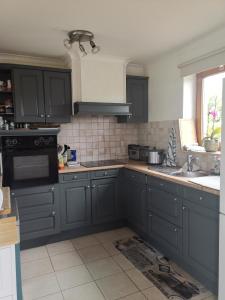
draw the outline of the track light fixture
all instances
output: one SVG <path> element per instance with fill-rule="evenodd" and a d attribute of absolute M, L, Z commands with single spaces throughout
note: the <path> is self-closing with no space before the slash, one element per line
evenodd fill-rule
<path fill-rule="evenodd" d="M 87 50 L 86 52 L 84 45 L 81 43 L 85 42 L 89 42 L 91 47 L 91 52 L 94 54 L 98 53 L 100 51 L 100 47 L 95 44 L 94 39 L 94 35 L 92 32 L 83 30 L 73 30 L 75 31 L 70 31 L 68 34 L 68 38 L 64 40 L 64 45 L 67 49 L 71 49 L 74 42 L 78 42 L 80 50 L 85 57 L 87 54 Z"/>

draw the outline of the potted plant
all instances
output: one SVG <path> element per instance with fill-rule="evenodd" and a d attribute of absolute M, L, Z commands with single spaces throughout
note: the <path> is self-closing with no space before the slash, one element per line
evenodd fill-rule
<path fill-rule="evenodd" d="M 218 100 L 217 102 L 217 97 L 214 97 L 209 103 L 208 111 L 207 128 L 207 135 L 203 140 L 203 147 L 204 145 L 206 151 L 209 152 L 214 152 L 218 151 L 219 147 L 219 141 L 221 134 L 221 118 L 219 110 L 217 110 L 217 106 Z M 213 106 L 212 104 L 213 101 Z"/>

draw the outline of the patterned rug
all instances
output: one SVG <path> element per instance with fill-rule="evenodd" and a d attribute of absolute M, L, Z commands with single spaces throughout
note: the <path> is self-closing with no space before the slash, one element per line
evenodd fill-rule
<path fill-rule="evenodd" d="M 138 237 L 134 235 L 134 237 L 117 241 L 114 243 L 116 248 L 138 269 L 170 300 L 182 300 L 191 299 L 195 300 L 199 299 L 203 299 L 208 296 L 209 292 L 199 283 L 183 272 L 171 261 L 169 260 L 153 247 L 148 244 Z"/>

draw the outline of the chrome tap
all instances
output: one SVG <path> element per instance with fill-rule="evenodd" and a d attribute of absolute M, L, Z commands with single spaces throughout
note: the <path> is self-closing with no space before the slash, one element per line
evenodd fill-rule
<path fill-rule="evenodd" d="M 198 163 L 199 159 L 198 157 L 194 157 L 192 154 L 188 154 L 187 159 L 187 171 L 189 172 L 193 172 L 193 163 L 196 162 L 196 164 L 198 164 L 197 161 Z"/>

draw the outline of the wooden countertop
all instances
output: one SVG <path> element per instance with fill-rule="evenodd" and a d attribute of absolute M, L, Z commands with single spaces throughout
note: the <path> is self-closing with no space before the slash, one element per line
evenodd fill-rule
<path fill-rule="evenodd" d="M 13 215 L 12 212 L 10 196 L 10 190 L 8 187 L 4 187 L 2 188 L 1 188 L 3 192 L 3 207 L 4 209 L 0 211 L 0 247 L 4 246 L 9 245 L 15 244 L 19 242 L 19 232 L 17 224 L 16 216 Z"/>
<path fill-rule="evenodd" d="M 126 164 L 122 164 L 114 165 L 99 167 L 87 168 L 82 166 L 74 168 L 65 167 L 63 170 L 59 170 L 60 175 L 61 174 L 79 172 L 84 172 L 95 171 L 105 169 L 125 168 L 128 169 L 143 173 L 147 175 L 155 176 L 156 177 L 169 181 L 189 187 L 207 192 L 216 195 L 220 196 L 220 191 L 210 188 L 205 187 L 194 183 L 190 182 L 188 178 L 184 177 L 177 177 L 165 174 L 149 169 L 148 170 L 148 165 L 142 162 L 136 161 L 128 161 Z"/>

